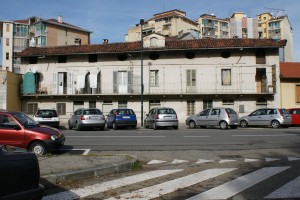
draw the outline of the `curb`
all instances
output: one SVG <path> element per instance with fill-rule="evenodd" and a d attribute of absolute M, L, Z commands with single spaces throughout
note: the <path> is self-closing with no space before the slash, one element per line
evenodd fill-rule
<path fill-rule="evenodd" d="M 85 169 L 69 171 L 56 174 L 41 176 L 41 182 L 45 187 L 50 186 L 54 184 L 64 183 L 72 181 L 77 181 L 89 179 L 118 172 L 122 172 L 131 170 L 134 165 L 138 162 L 138 158 L 133 156 L 130 160 L 126 161 L 122 161 L 111 164 L 104 164 L 100 166 Z"/>

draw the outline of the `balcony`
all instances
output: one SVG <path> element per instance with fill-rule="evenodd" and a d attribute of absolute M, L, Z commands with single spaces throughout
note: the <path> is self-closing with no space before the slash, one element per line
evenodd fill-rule
<path fill-rule="evenodd" d="M 263 92 L 261 91 L 257 91 L 256 84 L 253 84 L 253 82 L 247 82 L 239 83 L 235 82 L 230 85 L 223 86 L 221 83 L 211 82 L 207 82 L 203 83 L 199 83 L 192 87 L 187 87 L 186 85 L 178 83 L 170 83 L 162 84 L 158 87 L 150 87 L 149 84 L 144 84 L 144 95 L 174 95 L 178 94 L 182 95 L 187 94 L 197 94 L 201 95 L 210 94 L 269 94 L 274 94 L 273 90 Z M 24 94 L 23 89 L 20 93 L 24 96 L 37 95 L 86 95 L 139 95 L 141 90 L 140 84 L 118 85 L 114 85 L 110 83 L 101 84 L 101 88 L 91 88 L 87 93 L 87 89 L 80 89 L 76 88 L 76 85 L 73 85 L 68 88 L 66 87 L 55 87 L 51 84 L 43 84 L 37 87 L 36 91 L 32 91 L 31 93 Z"/>

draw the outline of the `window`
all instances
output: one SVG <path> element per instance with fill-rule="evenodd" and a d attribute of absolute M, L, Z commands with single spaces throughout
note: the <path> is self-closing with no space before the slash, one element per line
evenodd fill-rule
<path fill-rule="evenodd" d="M 276 66 L 272 66 L 272 79 L 273 93 L 276 93 L 276 80 L 277 82 L 276 73 Z"/>
<path fill-rule="evenodd" d="M 96 54 L 93 54 L 89 55 L 89 62 L 97 62 L 97 55 Z"/>
<path fill-rule="evenodd" d="M 6 60 L 9 60 L 9 53 L 6 53 Z"/>
<path fill-rule="evenodd" d="M 6 46 L 9 46 L 9 38 L 6 38 Z"/>
<path fill-rule="evenodd" d="M 212 109 L 211 115 L 220 115 L 220 109 Z"/>
<path fill-rule="evenodd" d="M 223 99 L 222 102 L 223 105 L 234 105 L 234 100 L 232 99 Z"/>
<path fill-rule="evenodd" d="M 150 40 L 150 45 L 151 47 L 155 47 L 158 46 L 158 38 L 154 37 L 153 36 Z"/>
<path fill-rule="evenodd" d="M 196 70 L 188 70 L 186 71 L 187 75 L 187 86 L 196 86 Z"/>
<path fill-rule="evenodd" d="M 38 108 L 38 104 L 36 103 L 28 103 L 27 108 L 27 114 L 32 115 L 36 112 Z"/>
<path fill-rule="evenodd" d="M 155 87 L 159 86 L 159 70 L 150 70 L 150 87 Z"/>
<path fill-rule="evenodd" d="M 127 108 L 127 101 L 120 101 L 122 100 L 118 101 L 118 108 Z"/>
<path fill-rule="evenodd" d="M 96 108 L 96 101 L 89 101 L 89 108 Z"/>
<path fill-rule="evenodd" d="M 6 32 L 10 32 L 10 24 L 6 24 Z"/>
<path fill-rule="evenodd" d="M 265 49 L 260 49 L 256 51 L 256 64 L 266 64 L 266 56 Z"/>
<path fill-rule="evenodd" d="M 151 108 L 160 107 L 161 105 L 160 100 L 149 100 L 149 110 L 153 109 Z"/>
<path fill-rule="evenodd" d="M 57 113 L 60 115 L 66 115 L 66 103 L 57 103 Z"/>
<path fill-rule="evenodd" d="M 206 109 L 214 107 L 213 106 L 213 101 L 211 100 L 203 100 L 203 109 Z"/>
<path fill-rule="evenodd" d="M 300 85 L 296 85 L 296 103 L 300 103 Z"/>
<path fill-rule="evenodd" d="M 256 105 L 256 109 L 262 108 L 266 108 L 267 106 L 267 100 L 263 98 L 259 98 L 258 100 L 257 98 Z"/>
<path fill-rule="evenodd" d="M 112 101 L 107 100 L 103 101 L 102 108 L 102 110 L 103 114 L 107 114 L 113 109 L 113 105 Z"/>
<path fill-rule="evenodd" d="M 231 85 L 231 69 L 223 69 L 221 70 L 222 78 L 222 85 Z"/>
<path fill-rule="evenodd" d="M 187 115 L 190 116 L 195 114 L 195 101 L 194 100 L 190 100 L 188 101 L 187 102 Z"/>
<path fill-rule="evenodd" d="M 58 56 L 58 63 L 66 63 L 67 61 L 67 56 Z"/>
<path fill-rule="evenodd" d="M 37 59 L 38 61 L 37 57 L 30 57 L 29 60 L 29 64 L 37 64 Z"/>

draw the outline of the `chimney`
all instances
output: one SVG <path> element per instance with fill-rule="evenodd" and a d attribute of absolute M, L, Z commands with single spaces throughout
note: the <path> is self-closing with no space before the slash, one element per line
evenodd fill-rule
<path fill-rule="evenodd" d="M 62 19 L 63 21 L 62 16 L 60 13 L 58 17 L 58 22 L 61 23 L 63 22 Z"/>
<path fill-rule="evenodd" d="M 108 44 L 108 39 L 103 39 L 103 44 Z"/>

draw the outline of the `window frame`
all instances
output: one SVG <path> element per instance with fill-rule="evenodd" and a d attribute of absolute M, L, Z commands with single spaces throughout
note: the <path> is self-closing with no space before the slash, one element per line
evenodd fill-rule
<path fill-rule="evenodd" d="M 38 109 L 38 103 L 28 103 L 27 106 L 27 114 L 30 115 L 34 115 Z"/>
<path fill-rule="evenodd" d="M 229 68 L 225 69 L 221 69 L 221 82 L 223 86 L 228 86 L 232 85 L 232 74 L 231 69 L 227 69 Z M 228 79 L 230 80 L 227 80 Z"/>

